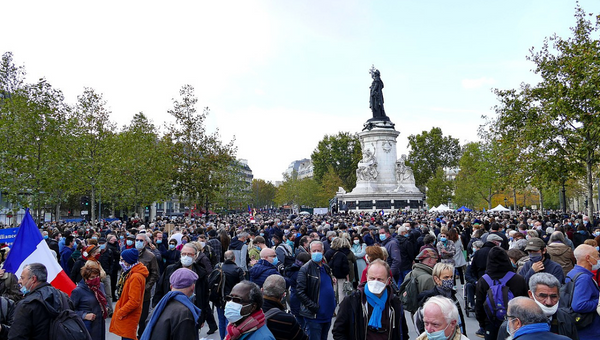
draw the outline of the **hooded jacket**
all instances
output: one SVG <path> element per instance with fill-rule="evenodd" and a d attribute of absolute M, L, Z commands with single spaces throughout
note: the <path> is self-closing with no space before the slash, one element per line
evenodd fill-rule
<path fill-rule="evenodd" d="M 142 311 L 146 281 L 146 279 L 149 275 L 149 270 L 141 263 L 139 262 L 130 269 L 131 273 L 125 282 L 121 295 L 115 307 L 113 316 L 111 320 L 109 331 L 124 338 L 137 339 L 137 328 Z"/>
<path fill-rule="evenodd" d="M 25 296 L 17 305 L 14 314 L 13 323 L 8 334 L 8 338 L 17 340 L 34 339 L 47 340 L 52 319 L 58 315 L 61 310 L 61 296 L 63 293 L 56 289 L 46 282 L 41 284 Z M 69 299 L 70 308 L 73 309 L 73 306 Z"/>
<path fill-rule="evenodd" d="M 489 252 L 487 259 L 486 273 L 494 280 L 499 280 L 505 276 L 509 272 L 513 271 L 512 265 L 506 251 L 498 246 L 494 246 Z M 475 309 L 476 317 L 480 325 L 485 325 L 492 322 L 488 319 L 484 309 L 484 305 L 489 287 L 486 280 L 480 279 L 477 281 L 476 292 L 476 300 Z M 527 297 L 528 288 L 523 277 L 517 274 L 515 274 L 507 283 L 506 285 L 514 295 L 514 297 L 521 296 Z M 475 253 L 480 253 L 481 250 Z"/>
<path fill-rule="evenodd" d="M 551 260 L 555 262 L 561 266 L 565 277 L 571 269 L 572 270 L 576 261 L 571 247 L 561 242 L 551 242 L 546 248 L 547 252 L 550 256 Z"/>
<path fill-rule="evenodd" d="M 280 275 L 275 266 L 271 263 L 261 258 L 254 266 L 250 268 L 249 273 L 249 277 L 251 282 L 256 283 L 261 289 L 263 285 L 268 276 L 273 275 Z"/>

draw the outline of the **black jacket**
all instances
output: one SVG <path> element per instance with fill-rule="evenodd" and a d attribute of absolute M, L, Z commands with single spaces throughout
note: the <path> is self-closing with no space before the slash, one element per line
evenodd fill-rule
<path fill-rule="evenodd" d="M 401 259 L 400 270 L 403 271 L 407 270 L 411 270 L 415 257 L 416 257 L 414 244 L 411 242 L 410 238 L 404 237 L 406 236 L 399 235 L 397 238 L 399 245 Z"/>
<path fill-rule="evenodd" d="M 558 309 L 556 313 L 553 315 L 550 323 L 551 327 L 550 332 L 568 337 L 570 339 L 579 339 L 577 329 L 574 323 L 573 317 L 562 310 Z M 506 330 L 506 322 L 505 320 L 499 328 L 497 340 L 504 340 L 509 336 Z"/>
<path fill-rule="evenodd" d="M 355 339 L 360 340 L 367 339 L 367 327 L 369 320 L 367 312 L 368 308 L 364 291 L 364 286 L 362 286 L 344 299 L 340 305 L 336 319 L 333 326 L 332 333 L 334 339 Z M 389 314 L 390 326 L 387 330 L 388 332 L 388 339 L 393 340 L 408 339 L 408 329 L 404 317 L 404 313 L 398 296 L 393 293 L 390 287 L 387 287 L 388 295 L 388 299 L 385 312 Z"/>
<path fill-rule="evenodd" d="M 52 319 L 58 315 L 61 310 L 61 299 L 60 295 L 65 294 L 54 288 L 48 283 L 43 283 L 25 296 L 17 305 L 14 314 L 14 320 L 11 326 L 8 336 L 10 340 L 19 340 L 34 339 L 47 340 Z M 73 309 L 73 306 L 69 299 L 69 308 Z"/>
<path fill-rule="evenodd" d="M 107 242 L 107 244 L 106 249 L 111 251 L 111 255 L 113 258 L 113 262 L 112 273 L 114 273 L 118 272 L 120 268 L 119 264 L 120 258 L 120 250 L 118 242 L 115 241 L 114 243 Z"/>
<path fill-rule="evenodd" d="M 201 309 L 205 308 L 208 303 L 208 275 L 205 269 L 199 263 L 193 263 L 191 268 L 198 276 L 195 286 L 195 293 L 196 295 L 194 303 L 197 307 Z M 167 294 L 170 290 L 170 278 L 173 273 L 176 270 L 184 266 L 179 262 L 174 264 L 167 266 L 156 285 L 155 292 L 152 302 L 154 308 L 166 293 Z"/>
<path fill-rule="evenodd" d="M 244 280 L 245 276 L 243 269 L 237 266 L 235 262 L 227 260 L 221 265 L 221 267 L 225 276 L 225 284 L 223 292 L 225 296 L 229 295 L 233 287 L 238 283 Z M 224 307 L 224 305 L 218 305 L 215 307 Z"/>
<path fill-rule="evenodd" d="M 338 250 L 330 249 L 326 252 L 324 256 L 327 261 L 328 266 L 332 269 L 333 275 L 337 278 L 345 279 L 349 275 L 350 269 L 347 254 L 350 250 L 347 248 L 343 248 Z"/>
<path fill-rule="evenodd" d="M 311 260 L 302 266 L 298 273 L 297 288 L 296 290 L 297 296 L 301 303 L 300 315 L 309 318 L 316 318 L 319 308 L 319 298 L 321 278 L 320 277 L 320 268 L 318 264 Z M 333 276 L 330 268 L 327 264 L 323 264 L 326 271 L 329 276 Z"/>
<path fill-rule="evenodd" d="M 482 277 L 485 274 L 489 251 L 496 245 L 490 241 L 489 242 L 485 242 L 483 247 L 476 252 L 473 256 L 471 264 L 472 272 L 478 279 Z M 510 265 L 510 261 L 508 264 Z"/>
<path fill-rule="evenodd" d="M 294 315 L 285 312 L 284 307 L 281 303 L 265 295 L 262 309 L 265 313 L 269 310 L 275 308 L 280 310 L 280 312 L 275 314 L 266 321 L 267 326 L 275 338 L 276 339 L 304 340 L 308 340 L 308 338 L 298 323 Z"/>

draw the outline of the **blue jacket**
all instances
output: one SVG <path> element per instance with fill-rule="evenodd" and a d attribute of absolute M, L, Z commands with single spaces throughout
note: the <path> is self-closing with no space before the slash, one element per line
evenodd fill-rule
<path fill-rule="evenodd" d="M 249 275 L 250 281 L 257 284 L 261 289 L 263 285 L 268 276 L 275 274 L 280 275 L 276 268 L 272 264 L 265 260 L 261 258 L 254 266 L 250 268 Z"/>
<path fill-rule="evenodd" d="M 580 339 L 600 339 L 600 316 L 595 312 L 598 304 L 600 292 L 593 278 L 593 274 L 585 268 L 578 265 L 576 265 L 567 275 L 566 282 L 568 282 L 579 273 L 582 272 L 584 273 L 579 277 L 575 283 L 574 291 L 578 293 L 573 295 L 573 299 L 571 305 L 574 312 L 583 313 L 594 313 L 594 321 L 588 326 L 578 330 L 578 332 Z"/>
<path fill-rule="evenodd" d="M 561 266 L 547 257 L 543 260 L 544 268 L 543 272 L 551 274 L 557 278 L 561 284 L 565 283 L 564 273 Z M 534 262 L 530 261 L 525 262 L 523 266 L 519 272 L 520 275 L 524 277 L 528 286 L 529 280 L 536 272 L 531 268 Z"/>
<path fill-rule="evenodd" d="M 265 325 L 264 325 L 253 332 L 243 336 L 243 337 L 239 339 L 247 340 L 275 340 L 275 338 L 271 332 L 268 328 L 266 322 Z"/>
<path fill-rule="evenodd" d="M 71 268 L 68 263 L 74 250 L 73 248 L 65 246 L 62 250 L 60 254 L 60 264 L 63 269 L 68 276 L 69 276 L 71 272 Z"/>

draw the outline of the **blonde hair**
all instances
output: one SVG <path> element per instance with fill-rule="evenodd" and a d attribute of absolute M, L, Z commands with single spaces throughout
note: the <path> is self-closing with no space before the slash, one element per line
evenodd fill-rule
<path fill-rule="evenodd" d="M 434 277 L 438 277 L 439 278 L 442 272 L 446 270 L 449 270 L 454 276 L 454 265 L 453 265 L 449 263 L 437 263 L 433 268 L 432 272 L 432 276 Z"/>

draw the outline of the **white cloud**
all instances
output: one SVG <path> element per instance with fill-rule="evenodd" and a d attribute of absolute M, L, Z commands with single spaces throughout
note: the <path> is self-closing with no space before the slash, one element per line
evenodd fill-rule
<path fill-rule="evenodd" d="M 469 89 L 474 89 L 479 88 L 485 85 L 493 86 L 496 82 L 497 81 L 493 78 L 481 77 L 482 78 L 472 79 L 463 79 L 461 83 L 464 88 Z"/>

